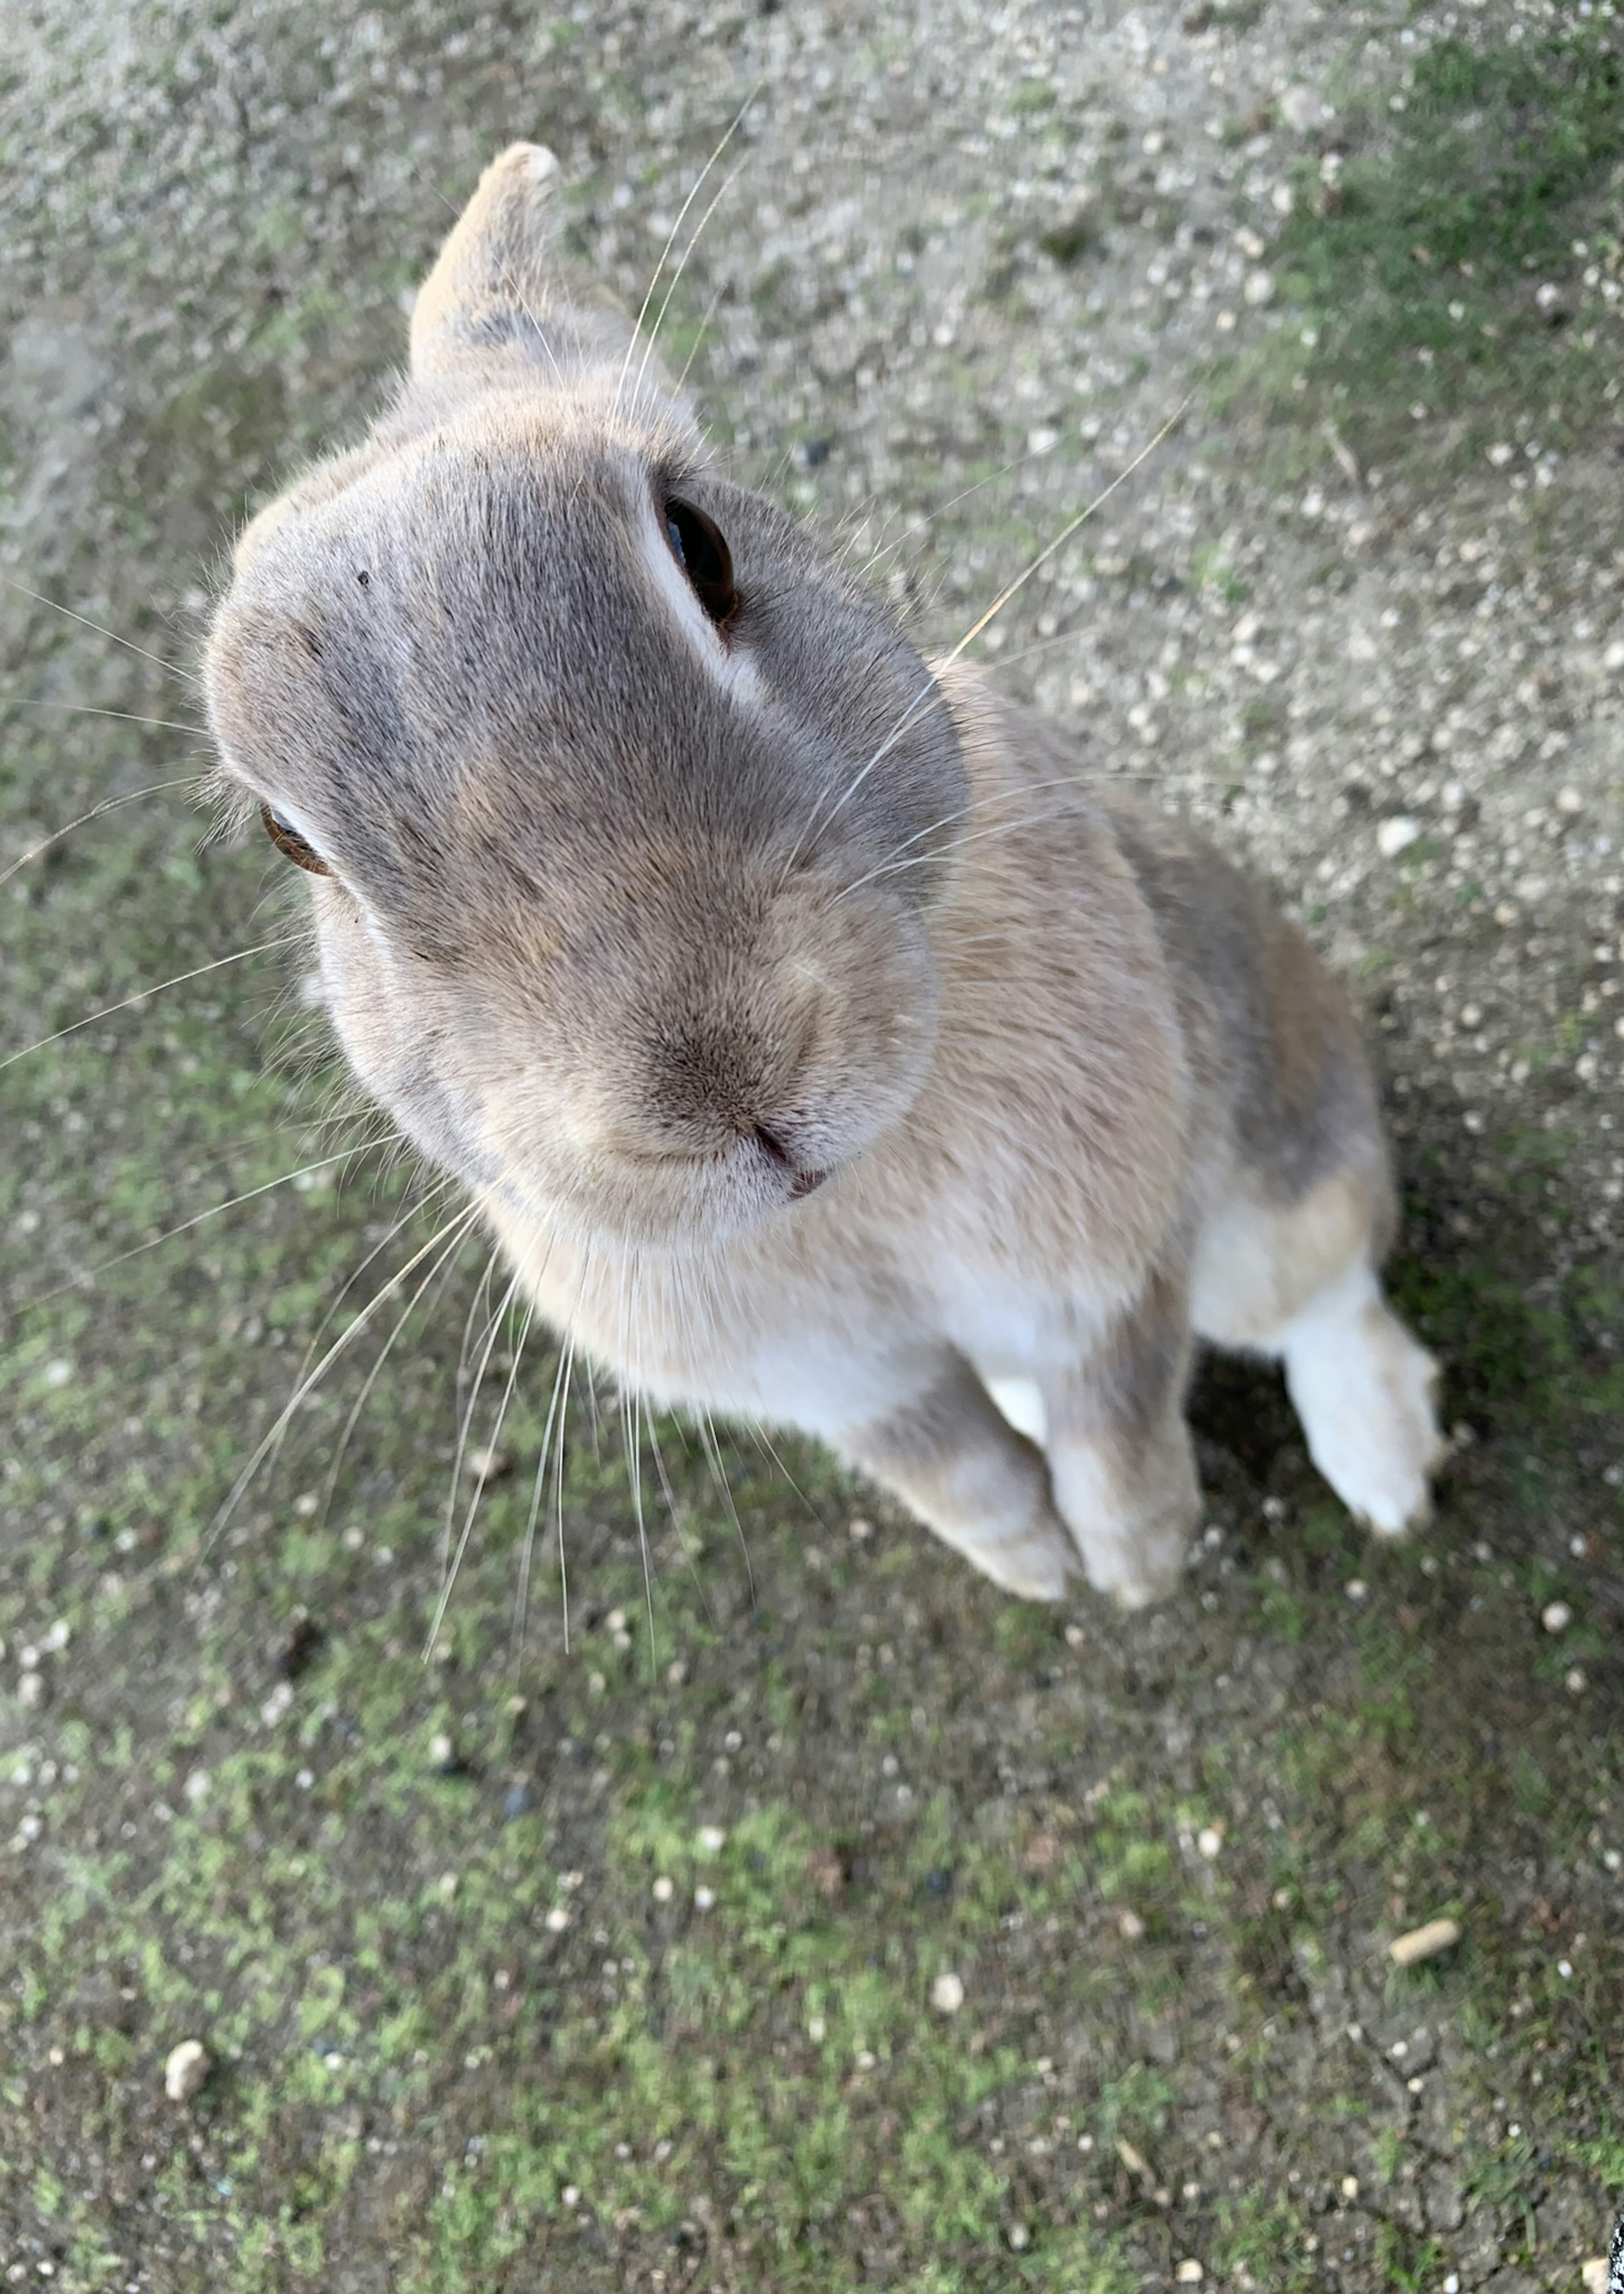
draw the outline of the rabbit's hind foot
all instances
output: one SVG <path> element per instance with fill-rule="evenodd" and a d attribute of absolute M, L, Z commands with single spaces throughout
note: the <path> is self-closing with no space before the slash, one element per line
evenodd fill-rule
<path fill-rule="evenodd" d="M 1394 1536 L 1423 1524 L 1431 1513 L 1430 1476 L 1445 1452 L 1434 1411 L 1438 1366 L 1391 1312 L 1374 1271 L 1359 1263 L 1322 1290 L 1279 1334 L 1287 1386 L 1314 1463 L 1353 1515 L 1382 1535 Z"/>

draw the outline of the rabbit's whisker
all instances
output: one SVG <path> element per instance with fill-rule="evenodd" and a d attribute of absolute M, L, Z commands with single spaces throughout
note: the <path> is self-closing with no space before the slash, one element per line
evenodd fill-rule
<path fill-rule="evenodd" d="M 52 598 L 8 576 L 0 576 L 6 586 L 151 663 L 179 680 L 201 691 L 201 679 L 166 661 L 159 655 Z"/>
<path fill-rule="evenodd" d="M 538 1523 L 545 1498 L 546 1478 L 556 1425 L 562 1453 L 561 1400 L 566 1385 L 572 1349 L 567 1341 L 561 1348 L 542 1433 L 528 1515 L 522 1544 L 519 1580 L 513 1631 L 510 1641 L 510 1663 L 516 1672 L 522 1662 L 528 1613 L 530 1588 Z"/>
<path fill-rule="evenodd" d="M 453 1264 L 459 1239 L 450 1241 L 420 1282 L 396 1321 L 373 1363 L 349 1412 L 334 1451 L 322 1487 L 317 1517 L 318 1530 L 325 1526 L 331 1509 L 344 1459 L 359 1420 L 394 1346 L 406 1329 L 419 1302 L 432 1284 L 443 1284 Z"/>
<path fill-rule="evenodd" d="M 944 665 L 951 664 L 986 630 L 1019 590 L 1139 469 L 1179 424 L 1193 401 L 1193 392 L 1185 398 L 1130 462 L 1076 514 L 1007 586 L 970 627 L 946 657 Z"/>
<path fill-rule="evenodd" d="M 426 1663 L 433 1655 L 471 1535 L 474 1520 L 485 1488 L 483 1478 L 475 1475 L 475 1486 L 466 1509 L 461 1533 L 441 1594 L 422 1655 Z M 525 1305 L 510 1365 L 488 1444 L 493 1452 L 497 1447 L 515 1388 L 534 1316 L 534 1304 Z M 506 1309 L 516 1290 L 519 1278 L 516 1274 L 510 1284 L 498 1327 L 506 1317 Z"/>
<path fill-rule="evenodd" d="M 680 397 L 686 386 L 688 376 L 707 333 L 724 291 L 719 286 L 711 296 L 684 366 L 673 385 L 675 395 Z"/>
<path fill-rule="evenodd" d="M 467 1388 L 467 1399 L 462 1406 L 441 1537 L 441 1566 L 443 1582 L 450 1563 L 461 1472 L 481 1387 L 504 1316 L 517 1288 L 517 1274 L 514 1276 L 495 1311 L 488 1314 L 477 1338 L 469 1342 L 483 1303 L 488 1305 L 500 1247 L 492 1246 L 466 1320 L 457 1379 L 458 1394 Z M 471 1353 L 479 1354 L 478 1370 L 470 1377 L 467 1366 Z"/>
<path fill-rule="evenodd" d="M 50 834 L 37 844 L 27 850 L 0 871 L 0 887 L 7 883 L 26 866 L 45 855 L 77 829 L 118 809 L 161 793 L 185 787 L 201 787 L 207 777 L 199 774 L 175 777 L 105 799 Z M 134 720 L 139 722 L 157 723 L 161 720 Z M 100 714 L 118 713 L 96 712 Z"/>
<path fill-rule="evenodd" d="M 751 1422 L 750 1430 L 758 1445 L 769 1459 L 816 1525 L 822 1531 L 825 1525 L 822 1516 L 794 1478 L 765 1428 L 758 1423 Z"/>
<path fill-rule="evenodd" d="M 669 257 L 687 214 L 716 164 L 743 121 L 759 90 L 752 88 L 719 139 L 683 202 L 665 241 L 629 336 L 612 405 L 612 415 L 619 415 L 623 389 L 640 333 Z"/>
<path fill-rule="evenodd" d="M 313 1371 L 299 1381 L 294 1393 L 266 1436 L 262 1438 L 213 1520 L 201 1543 L 199 1557 L 212 1548 L 227 1525 L 261 1465 L 289 1426 L 296 1411 L 335 1360 L 355 1341 L 386 1299 L 406 1281 L 421 1261 L 459 1229 L 465 1233 L 478 1214 L 478 1205 L 469 1205 L 446 1224 L 367 1302 Z"/>
<path fill-rule="evenodd" d="M 1013 459 L 983 478 L 964 488 L 906 527 L 889 542 L 879 546 L 857 569 L 858 578 L 867 578 L 883 557 L 891 555 L 914 536 L 925 531 L 950 510 L 978 492 L 1019 470 L 1038 457 L 1029 453 Z"/>
<path fill-rule="evenodd" d="M 282 943 L 271 940 L 238 951 L 142 989 L 85 1016 L 0 1059 L 0 1071 L 26 1057 L 122 1011 L 143 1005 L 150 997 L 237 963 L 273 951 Z"/>
<path fill-rule="evenodd" d="M 180 733 L 207 740 L 213 738 L 207 728 L 101 706 L 41 697 L 17 696 L 4 704 L 9 707 L 53 710 L 105 719 Z"/>
<path fill-rule="evenodd" d="M 646 1403 L 643 1407 L 648 1437 L 664 1502 L 685 1563 L 693 1582 L 708 1624 L 715 1631 L 716 1621 L 686 1533 L 681 1506 L 670 1478 L 659 1442 L 653 1414 Z M 656 1654 L 651 1638 L 651 1677 L 654 1669 Z"/>
<path fill-rule="evenodd" d="M 1070 774 L 998 792 L 974 794 L 963 804 L 900 841 L 884 859 L 845 887 L 835 897 L 835 905 L 871 883 L 890 874 L 902 853 L 958 820 L 967 820 L 997 805 L 1060 789 L 1084 790 L 1101 777 L 1095 775 Z M 930 854 L 917 856 L 921 860 L 946 858 L 965 840 L 954 838 Z"/>
<path fill-rule="evenodd" d="M 302 1379 L 308 1371 L 324 1336 L 347 1297 L 366 1273 L 435 1196 L 446 1193 L 455 1183 L 450 1176 L 439 1176 L 431 1183 L 419 1200 L 410 1202 L 335 1293 L 307 1342 L 302 1356 L 297 1376 Z"/>
<path fill-rule="evenodd" d="M 79 1270 L 72 1277 L 21 1302 L 16 1312 L 26 1313 L 72 1289 L 87 1288 L 102 1274 L 192 1230 L 213 1218 L 274 1191 L 368 1153 L 377 1142 L 351 1146 L 272 1179 L 214 1205 L 171 1228 L 88 1268 Z"/>
<path fill-rule="evenodd" d="M 999 595 L 938 664 L 946 667 L 957 660 L 1033 575 L 1076 533 L 1142 464 L 1177 424 L 1191 402 L 1188 396 L 1136 457 L 1079 512 Z M 946 700 L 929 671 L 927 687 L 908 704 L 878 747 L 850 780 L 832 805 L 819 806 L 795 844 L 784 873 L 784 881 L 811 835 L 832 822 L 849 803 L 919 712 L 933 697 L 943 706 Z"/>
<path fill-rule="evenodd" d="M 567 1417 L 570 1383 L 576 1354 L 575 1343 L 572 1337 L 566 1341 L 564 1402 L 555 1453 L 554 1485 L 558 1550 L 561 1605 L 564 1652 L 567 1656 L 570 1647 L 570 1636 L 564 1507 L 564 1421 Z M 590 1390 L 591 1379 L 589 1372 L 588 1384 Z"/>
<path fill-rule="evenodd" d="M 712 215 L 737 180 L 749 157 L 730 173 L 711 199 L 686 244 L 670 280 L 646 345 L 632 392 L 634 403 L 643 388 L 647 370 L 671 303 L 689 260 Z"/>
<path fill-rule="evenodd" d="M 727 1473 L 712 1417 L 709 1410 L 702 1407 L 698 1414 L 702 1443 L 714 1484 L 719 1493 L 737 1538 L 744 1560 L 752 1610 L 756 1605 L 757 1598 L 753 1568 L 747 1542 Z"/>

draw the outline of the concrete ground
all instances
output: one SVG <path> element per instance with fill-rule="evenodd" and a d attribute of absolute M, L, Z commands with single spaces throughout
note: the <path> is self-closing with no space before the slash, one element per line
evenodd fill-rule
<path fill-rule="evenodd" d="M 61 2290 L 1576 2290 L 1624 2195 L 1623 1374 L 1619 1361 L 1624 998 L 1624 590 L 1619 379 L 1624 49 L 1612 6 L 1004 5 L 512 5 L 17 0 L 0 69 L 6 362 L 0 370 L 0 2274 Z M 1394 1289 L 1444 1363 L 1457 1445 L 1430 1532 L 1376 1550 L 1319 1483 L 1270 1373 L 1209 1364 L 1192 1401 L 1211 1513 L 1181 1596 L 1142 1618 L 1011 1605 L 806 1448 L 724 1436 L 718 1479 L 691 1432 L 659 1426 L 633 1491 L 614 1410 L 575 1391 L 563 1477 L 569 1630 L 555 1548 L 538 1552 L 520 1624 L 525 1517 L 554 1363 L 530 1349 L 434 1664 L 423 1664 L 460 1412 L 488 1443 L 497 1395 L 467 1373 L 490 1297 L 475 1250 L 450 1264 L 373 1375 L 401 1289 L 356 1334 L 213 1543 L 207 1527 L 296 1379 L 434 1232 L 415 1174 L 376 1144 L 300 996 L 299 894 L 261 843 L 208 843 L 195 802 L 198 639 L 234 525 L 304 454 L 358 432 L 401 358 L 409 291 L 485 158 L 516 134 L 552 143 L 569 181 L 574 252 L 635 305 L 694 178 L 751 92 L 732 181 L 683 270 L 664 331 L 733 467 L 838 537 L 942 646 L 1189 402 L 1179 427 L 1025 589 L 978 648 L 995 675 L 1076 733 L 1084 769 L 1135 777 L 1269 876 L 1361 997 L 1378 1052 L 1408 1197 Z M 1403 1972 L 1387 1945 L 1441 1916 L 1459 1943 Z M 21 854 L 110 798 L 118 806 L 20 866 Z"/>

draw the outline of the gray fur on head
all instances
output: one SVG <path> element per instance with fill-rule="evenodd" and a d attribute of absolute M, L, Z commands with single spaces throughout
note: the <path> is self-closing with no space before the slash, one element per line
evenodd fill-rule
<path fill-rule="evenodd" d="M 785 1176 L 849 1160 L 909 1103 L 929 1059 L 937 985 L 921 913 L 940 888 L 930 845 L 948 842 L 966 788 L 951 718 L 885 611 L 777 510 L 710 468 L 691 421 L 601 325 L 587 334 L 526 315 L 543 290 L 502 302 L 496 267 L 490 306 L 451 331 L 443 319 L 397 404 L 361 450 L 313 475 L 246 547 L 207 650 L 207 693 L 227 774 L 296 826 L 333 874 L 315 885 L 324 973 L 334 1019 L 361 1077 L 429 1154 L 536 1211 L 644 1244 L 705 1241 L 782 1204 Z M 740 604 L 719 630 L 688 593 L 665 525 L 672 500 L 706 514 L 728 543 Z M 853 889 L 901 847 L 927 865 Z"/>

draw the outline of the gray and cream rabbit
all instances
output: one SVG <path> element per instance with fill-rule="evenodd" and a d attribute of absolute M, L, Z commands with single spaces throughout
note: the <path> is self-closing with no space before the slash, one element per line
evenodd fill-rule
<path fill-rule="evenodd" d="M 260 808 L 275 844 L 309 872 L 326 1003 L 356 1076 L 427 1158 L 467 1184 L 543 1317 L 652 1401 L 801 1427 L 874 1477 L 1003 1588 L 1053 1598 L 1073 1568 L 1131 1606 L 1173 1586 L 1200 1503 L 1182 1403 L 1194 1336 L 1280 1359 L 1314 1460 L 1354 1514 L 1389 1535 L 1422 1517 L 1437 1456 L 1433 1364 L 1386 1306 L 1377 1275 L 1395 1221 L 1388 1156 L 1354 1017 L 1307 943 L 1238 873 L 1175 825 L 1090 785 L 1067 742 L 956 664 L 924 665 L 879 604 L 801 528 L 713 468 L 692 417 L 629 327 L 570 287 L 554 250 L 558 173 L 548 153 L 520 144 L 490 167 L 416 302 L 409 380 L 364 444 L 314 468 L 247 529 L 207 653 L 207 696 L 225 786 Z"/>

